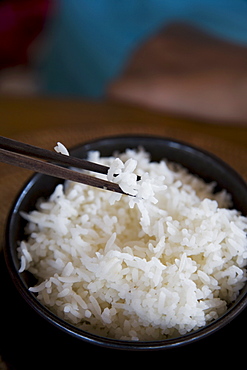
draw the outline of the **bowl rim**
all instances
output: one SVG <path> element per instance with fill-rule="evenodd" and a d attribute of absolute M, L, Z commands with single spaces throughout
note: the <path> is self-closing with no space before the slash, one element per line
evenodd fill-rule
<path fill-rule="evenodd" d="M 241 293 L 225 313 L 215 320 L 198 329 L 177 337 L 151 341 L 142 341 L 120 340 L 97 335 L 81 329 L 59 317 L 37 299 L 34 293 L 30 292 L 24 282 L 15 264 L 13 252 L 11 245 L 10 235 L 16 215 L 20 206 L 34 184 L 44 175 L 36 173 L 31 176 L 21 188 L 16 196 L 8 215 L 5 231 L 4 256 L 8 272 L 14 285 L 26 303 L 30 306 L 43 318 L 54 326 L 71 335 L 81 340 L 101 346 L 116 349 L 141 351 L 142 350 L 153 350 L 168 349 L 192 343 L 206 337 L 222 328 L 230 322 L 242 312 L 247 306 L 247 293 Z M 127 140 L 131 138 L 135 139 L 160 140 L 164 143 L 170 143 L 172 147 L 185 149 L 192 153 L 196 153 L 200 155 L 208 157 L 226 170 L 232 175 L 245 187 L 247 193 L 247 184 L 244 180 L 234 169 L 221 159 L 214 154 L 188 143 L 167 137 L 147 135 L 126 134 L 122 135 L 107 136 L 84 142 L 68 149 L 72 155 L 77 150 L 96 144 L 100 142 L 119 139 Z"/>

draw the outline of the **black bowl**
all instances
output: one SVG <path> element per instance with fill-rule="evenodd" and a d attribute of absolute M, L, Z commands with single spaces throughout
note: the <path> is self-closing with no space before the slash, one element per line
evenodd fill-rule
<path fill-rule="evenodd" d="M 229 306 L 225 314 L 211 323 L 200 329 L 176 338 L 156 341 L 140 342 L 117 340 L 98 336 L 82 330 L 58 317 L 38 301 L 35 295 L 29 291 L 28 287 L 34 283 L 34 278 L 29 272 L 19 273 L 18 271 L 20 264 L 17 254 L 17 246 L 19 241 L 25 238 L 24 232 L 25 222 L 20 215 L 20 211 L 29 212 L 33 209 L 39 197 L 49 197 L 61 180 L 45 175 L 35 174 L 24 187 L 19 194 L 9 214 L 6 232 L 6 241 L 4 250 L 7 267 L 11 277 L 18 291 L 31 308 L 47 321 L 68 334 L 85 341 L 110 348 L 133 350 L 148 350 L 172 348 L 193 342 L 211 334 L 223 327 L 237 316 L 247 306 L 247 284 L 243 288 L 235 302 Z M 246 216 L 247 212 L 247 185 L 244 181 L 231 167 L 215 156 L 205 151 L 181 142 L 166 138 L 149 136 L 120 136 L 103 138 L 83 144 L 71 150 L 71 155 L 85 159 L 89 150 L 99 150 L 102 156 L 109 156 L 115 151 L 123 151 L 127 148 L 136 148 L 141 145 L 150 153 L 152 161 L 158 161 L 164 158 L 179 163 L 189 169 L 191 173 L 198 175 L 208 182 L 217 181 L 217 190 L 225 188 L 232 196 L 234 207 Z"/>

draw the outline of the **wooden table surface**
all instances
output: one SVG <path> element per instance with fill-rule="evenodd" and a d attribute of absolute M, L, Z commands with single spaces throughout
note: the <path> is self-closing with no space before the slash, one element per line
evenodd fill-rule
<path fill-rule="evenodd" d="M 221 138 L 240 145 L 247 146 L 247 127 L 237 126 L 234 124 L 219 124 L 203 122 L 189 119 L 175 118 L 169 115 L 118 103 L 104 102 L 92 102 L 80 100 L 66 99 L 40 98 L 16 98 L 0 97 L 0 135 L 12 137 L 27 131 L 30 132 L 44 128 L 59 128 L 61 126 L 77 124 L 86 127 L 96 123 L 100 126 L 107 124 L 123 125 L 127 122 L 147 126 L 157 125 L 161 128 L 165 126 L 169 128 L 183 129 L 200 134 L 206 134 L 217 138 Z"/>

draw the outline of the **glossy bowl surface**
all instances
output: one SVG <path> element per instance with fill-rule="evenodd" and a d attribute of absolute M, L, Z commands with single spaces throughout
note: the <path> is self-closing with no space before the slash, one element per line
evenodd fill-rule
<path fill-rule="evenodd" d="M 176 347 L 201 339 L 213 333 L 223 327 L 237 316 L 247 305 L 247 283 L 236 300 L 230 307 L 224 315 L 202 328 L 185 335 L 172 339 L 145 342 L 123 341 L 102 337 L 86 332 L 59 318 L 37 300 L 36 296 L 27 289 L 35 283 L 34 277 L 29 272 L 19 273 L 18 271 L 20 264 L 17 254 L 17 246 L 19 241 L 25 238 L 24 232 L 25 222 L 20 215 L 20 211 L 29 212 L 34 209 L 36 202 L 40 197 L 44 198 L 48 197 L 62 180 L 41 174 L 35 174 L 28 182 L 20 192 L 10 212 L 6 230 L 6 240 L 4 250 L 6 264 L 11 277 L 18 291 L 31 308 L 36 311 L 39 315 L 59 329 L 79 339 L 110 348 L 130 350 L 145 350 L 164 349 Z M 99 150 L 102 156 L 109 156 L 116 151 L 123 151 L 128 148 L 144 147 L 151 155 L 151 160 L 158 161 L 164 158 L 182 165 L 188 168 L 190 172 L 201 177 L 206 181 L 217 181 L 217 190 L 224 188 L 232 195 L 234 205 L 243 215 L 247 216 L 247 184 L 231 167 L 215 156 L 203 150 L 172 139 L 152 136 L 132 136 L 127 135 L 103 138 L 80 145 L 71 150 L 71 155 L 85 159 L 89 150 Z"/>

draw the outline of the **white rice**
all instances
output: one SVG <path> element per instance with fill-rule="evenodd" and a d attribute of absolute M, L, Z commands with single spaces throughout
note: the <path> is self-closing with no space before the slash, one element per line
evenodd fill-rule
<path fill-rule="evenodd" d="M 69 156 L 69 153 L 67 149 L 62 143 L 58 142 L 57 141 L 57 146 L 54 147 L 54 149 L 56 152 L 64 155 Z"/>
<path fill-rule="evenodd" d="M 19 253 L 21 263 L 20 272 L 28 269 L 38 280 L 38 284 L 29 290 L 37 294 L 38 299 L 60 317 L 85 330 L 104 336 L 125 340 L 156 340 L 178 336 L 202 327 L 225 312 L 228 304 L 235 300 L 246 280 L 247 244 L 247 219 L 234 210 L 227 209 L 230 205 L 230 196 L 224 191 L 213 195 L 214 184 L 207 184 L 202 180 L 188 173 L 186 169 L 164 161 L 158 163 L 150 162 L 149 155 L 141 149 L 137 151 L 129 150 L 115 157 L 101 158 L 99 152 L 90 152 L 89 160 L 111 166 L 107 179 L 119 183 L 123 190 L 137 197 L 121 195 L 70 182 L 57 186 L 49 200 L 40 200 L 35 211 L 23 215 L 28 221 L 26 229 L 28 240 L 20 242 Z M 133 170 L 142 178 L 137 182 Z M 120 176 L 114 177 L 115 172 Z"/>

